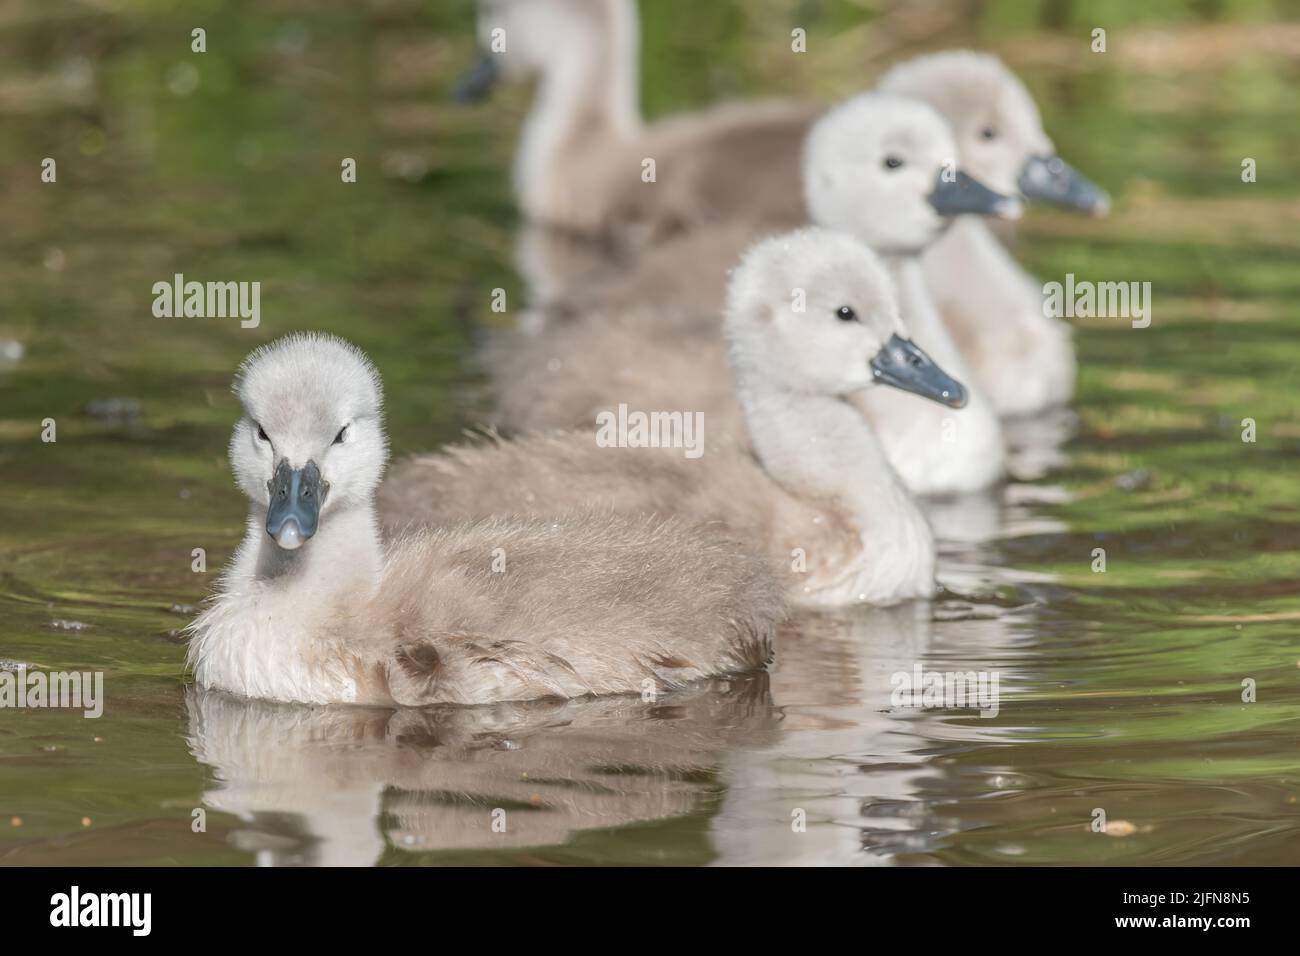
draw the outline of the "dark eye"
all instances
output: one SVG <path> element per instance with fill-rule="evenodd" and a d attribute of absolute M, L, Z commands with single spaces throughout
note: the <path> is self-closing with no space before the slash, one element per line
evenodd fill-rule
<path fill-rule="evenodd" d="M 980 133 L 981 138 L 985 140 L 992 140 L 996 138 L 997 134 L 995 129 L 991 127 L 984 127 Z"/>
<path fill-rule="evenodd" d="M 263 428 L 259 424 L 257 434 L 258 439 L 264 442 L 269 442 L 269 438 Z"/>
<path fill-rule="evenodd" d="M 894 155 L 887 155 L 883 161 L 883 166 L 888 169 L 896 169 L 902 167 L 904 164 L 902 159 Z"/>
<path fill-rule="evenodd" d="M 842 321 L 857 321 L 858 317 L 854 309 L 848 306 L 842 306 L 836 310 L 836 316 Z"/>
<path fill-rule="evenodd" d="M 333 441 L 333 444 L 340 444 L 344 441 L 344 437 L 347 431 L 348 426 L 344 425 L 339 431 Z"/>

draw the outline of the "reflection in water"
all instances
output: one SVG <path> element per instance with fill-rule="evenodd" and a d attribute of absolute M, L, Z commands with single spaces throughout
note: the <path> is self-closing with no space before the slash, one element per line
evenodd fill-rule
<path fill-rule="evenodd" d="M 1055 469 L 1064 469 L 1070 463 L 1063 446 L 1078 430 L 1078 417 L 1072 409 L 1059 408 L 1028 418 L 1013 419 L 1004 423 L 1004 436 L 1008 449 L 1008 472 L 1015 479 L 1026 482 L 1039 480 Z"/>
<path fill-rule="evenodd" d="M 967 615 L 933 624 L 931 606 L 921 603 L 835 615 L 808 615 L 790 623 L 780 637 L 777 662 L 770 673 L 710 683 L 649 702 L 621 698 L 403 710 L 295 706 L 244 700 L 194 687 L 187 694 L 190 751 L 215 774 L 203 802 L 244 822 L 232 839 L 265 865 L 370 865 L 390 848 L 409 852 L 560 846 L 582 832 L 692 814 L 722 788 L 721 807 L 708 824 L 718 864 L 882 864 L 898 853 L 935 849 L 949 831 L 920 796 L 937 744 L 948 736 L 958 748 L 978 738 L 969 728 L 946 734 L 941 721 L 954 712 L 902 709 L 891 702 L 894 673 L 924 669 L 1001 670 L 1004 689 L 1009 675 L 987 649 L 1012 640 L 1000 619 Z M 505 832 L 493 831 L 493 810 L 505 810 Z"/>
<path fill-rule="evenodd" d="M 862 821 L 874 803 L 904 801 L 914 790 L 923 741 L 910 729 L 914 714 L 890 713 L 891 673 L 911 670 L 926 654 L 931 628 L 929 606 L 919 603 L 852 614 L 819 616 L 782 635 L 771 679 L 772 693 L 784 717 L 780 736 L 765 748 L 738 751 L 725 758 L 723 776 L 728 790 L 721 809 L 713 821 L 713 835 L 723 864 L 840 864 L 871 861 L 861 850 L 869 829 Z M 806 832 L 795 829 L 795 814 L 806 815 Z"/>
<path fill-rule="evenodd" d="M 998 671 L 1003 705 L 1017 674 L 1008 664 L 1008 650 L 1020 640 L 1009 616 L 963 609 L 932 617 L 932 607 L 920 603 L 811 618 L 783 635 L 771 680 L 772 695 L 784 718 L 780 735 L 767 746 L 735 752 L 724 760 L 723 779 L 728 791 L 711 826 L 721 863 L 780 865 L 868 865 L 892 863 L 897 854 L 938 850 L 957 825 L 942 815 L 942 787 L 935 788 L 937 754 L 967 748 L 994 731 L 969 709 L 911 709 L 892 700 L 896 674 L 923 671 Z M 806 831 L 794 827 L 796 818 L 806 819 Z"/>
<path fill-rule="evenodd" d="M 382 709 L 295 706 L 244 700 L 192 686 L 187 693 L 190 751 L 214 773 L 203 804 L 244 822 L 230 839 L 264 865 L 373 865 L 387 853 L 558 847 L 583 833 L 696 813 L 723 791 L 722 804 L 707 825 L 717 864 L 880 864 L 899 854 L 936 850 L 953 829 L 922 794 L 933 787 L 935 753 L 968 747 L 980 737 L 979 717 L 955 731 L 943 723 L 959 711 L 899 708 L 891 699 L 894 673 L 924 670 L 1000 670 L 1004 698 L 1011 674 L 997 648 L 1015 643 L 1001 618 L 959 613 L 937 622 L 930 605 L 917 604 L 834 615 L 806 615 L 785 627 L 772 673 L 703 685 L 650 702 L 624 697 L 579 701 L 538 701 L 478 708 Z M 494 810 L 504 810 L 504 832 L 494 831 Z"/>
<path fill-rule="evenodd" d="M 764 673 L 729 682 L 715 682 L 647 702 L 628 697 L 445 708 L 389 710 L 342 707 L 304 707 L 245 700 L 195 687 L 188 693 L 190 751 L 213 770 L 217 782 L 203 795 L 208 808 L 237 815 L 246 825 L 235 837 L 240 848 L 257 851 L 261 864 L 370 865 L 390 846 L 403 850 L 494 849 L 561 844 L 583 831 L 691 813 L 714 788 L 706 782 L 721 750 L 763 746 L 775 736 L 777 723 Z M 505 809 L 505 832 L 493 831 L 493 810 Z"/>

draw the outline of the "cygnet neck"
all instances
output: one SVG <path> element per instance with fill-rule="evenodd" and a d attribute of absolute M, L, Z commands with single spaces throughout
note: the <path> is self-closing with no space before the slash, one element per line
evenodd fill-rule
<path fill-rule="evenodd" d="M 612 25 L 603 39 L 593 23 L 585 40 L 575 39 L 570 55 L 553 58 L 544 71 L 524 129 L 515 169 L 515 184 L 523 207 L 546 222 L 546 199 L 557 191 L 561 182 L 590 153 L 600 147 L 633 139 L 641 129 L 635 25 Z"/>
<path fill-rule="evenodd" d="M 831 503 L 846 513 L 862 532 L 893 520 L 896 515 L 916 512 L 915 506 L 896 477 L 866 420 L 857 410 L 839 397 L 797 392 L 766 383 L 756 383 L 751 376 L 738 372 L 738 392 L 757 458 L 774 481 L 799 499 Z"/>
<path fill-rule="evenodd" d="M 382 547 L 373 503 L 350 505 L 323 514 L 317 533 L 295 550 L 285 550 L 265 531 L 266 509 L 256 505 L 250 512 L 243 551 L 250 556 L 249 572 L 254 581 L 275 588 L 307 587 L 318 595 L 323 592 L 347 587 L 356 588 L 359 582 L 371 583 L 377 579 L 382 561 Z"/>

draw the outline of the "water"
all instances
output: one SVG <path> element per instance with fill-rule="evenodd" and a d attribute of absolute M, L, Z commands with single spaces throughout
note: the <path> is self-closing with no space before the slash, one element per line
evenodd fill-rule
<path fill-rule="evenodd" d="M 225 464 L 233 367 L 254 346 L 295 328 L 340 332 L 370 352 L 386 377 L 393 447 L 407 453 L 452 441 L 483 407 L 471 354 L 494 287 L 520 302 L 507 171 L 523 91 L 477 111 L 452 108 L 444 94 L 468 57 L 468 3 L 185 4 L 144 1 L 57 9 L 21 0 L 0 12 L 1 341 L 22 342 L 22 356 L 0 355 L 0 659 L 60 670 L 103 670 L 108 702 L 98 721 L 60 710 L 0 710 L 0 861 L 11 864 L 855 862 L 869 864 L 1274 864 L 1300 861 L 1300 556 L 1296 489 L 1300 200 L 1293 160 L 1300 145 L 1296 27 L 1258 23 L 1248 5 L 1160 4 L 1178 32 L 1111 17 L 1109 60 L 1039 32 L 1055 16 L 1078 36 L 1091 28 L 1046 3 L 1037 22 L 1019 3 L 985 3 L 982 19 L 921 21 L 890 9 L 871 18 L 849 4 L 711 4 L 658 0 L 645 16 L 647 110 L 686 108 L 723 94 L 842 96 L 877 74 L 871 51 L 889 59 L 921 47 L 975 43 L 1002 51 L 1034 88 L 1060 152 L 1114 193 L 1117 210 L 1102 222 L 1037 211 L 1023 224 L 1016 254 L 1041 277 L 1152 281 L 1155 320 L 1145 331 L 1117 319 L 1075 322 L 1082 363 L 1076 429 L 1059 463 L 998 495 L 992 542 L 944 548 L 941 576 L 950 589 L 932 606 L 798 618 L 783 631 L 775 671 L 664 698 L 535 704 L 423 713 L 286 707 L 236 701 L 188 687 L 178 633 L 239 539 L 243 506 Z M 262 281 L 262 323 L 152 317 L 152 284 L 174 275 Z M 914 668 L 998 672 L 1000 712 L 891 708 L 891 675 Z M 827 53 L 795 62 L 762 53 L 799 22 Z M 208 29 L 208 53 L 189 53 L 189 30 Z M 358 183 L 339 183 L 342 157 L 358 159 Z M 38 183 L 43 157 L 57 158 L 58 183 Z M 1240 183 L 1242 157 L 1258 161 L 1259 182 Z M 1094 809 L 1105 809 L 1111 833 L 1091 832 Z M 57 443 L 39 441 L 44 418 L 56 420 Z M 193 548 L 206 550 L 207 574 L 191 571 Z M 1242 418 L 1256 420 L 1257 442 L 1242 442 Z M 1106 573 L 1091 570 L 1096 547 L 1106 549 Z M 1255 681 L 1257 702 L 1242 702 L 1244 679 Z"/>

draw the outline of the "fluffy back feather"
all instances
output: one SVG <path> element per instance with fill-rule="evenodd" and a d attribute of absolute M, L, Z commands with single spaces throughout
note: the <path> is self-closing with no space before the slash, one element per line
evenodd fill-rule
<path fill-rule="evenodd" d="M 384 673 L 391 698 L 401 704 L 456 703 L 661 691 L 704 677 L 755 670 L 770 660 L 773 632 L 784 611 L 780 590 L 767 563 L 728 539 L 659 519 L 580 512 L 544 519 L 495 518 L 446 530 L 410 533 L 393 542 L 383 574 L 384 586 L 367 615 L 388 624 L 384 642 L 396 647 Z"/>

